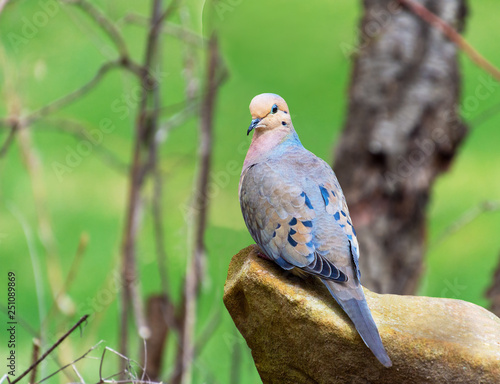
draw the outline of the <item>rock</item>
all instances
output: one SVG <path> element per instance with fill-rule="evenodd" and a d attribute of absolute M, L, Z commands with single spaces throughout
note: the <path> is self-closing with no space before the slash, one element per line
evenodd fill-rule
<path fill-rule="evenodd" d="M 281 269 L 273 263 L 257 256 L 258 246 L 250 246 L 234 256 L 230 264 L 224 295 L 224 302 L 235 323 L 251 350 L 257 369 L 264 383 L 478 383 L 500 383 L 500 319 L 483 308 L 470 303 L 458 300 L 411 296 L 381 295 L 365 290 L 367 300 L 387 351 L 393 362 L 393 368 L 385 368 L 379 363 L 364 344 L 350 321 L 331 296 L 321 282 L 313 277 L 303 280 Z"/>

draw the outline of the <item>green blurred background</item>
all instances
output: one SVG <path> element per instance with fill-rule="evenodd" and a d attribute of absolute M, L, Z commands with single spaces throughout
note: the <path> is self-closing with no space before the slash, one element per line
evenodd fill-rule
<path fill-rule="evenodd" d="M 235 348 L 241 348 L 241 384 L 260 381 L 247 348 L 222 304 L 223 287 L 230 258 L 252 242 L 242 219 L 237 194 L 240 168 L 249 143 L 246 132 L 250 119 L 248 105 L 252 97 L 263 92 L 275 92 L 286 98 L 296 127 L 304 146 L 329 162 L 346 114 L 348 84 L 352 59 L 345 55 L 345 46 L 356 45 L 361 5 L 359 1 L 267 1 L 223 0 L 218 2 L 186 1 L 182 8 L 192 29 L 201 34 L 217 29 L 221 48 L 230 76 L 221 89 L 216 108 L 213 168 L 210 185 L 212 190 L 207 234 L 209 280 L 204 283 L 199 305 L 197 329 L 200 334 L 215 315 L 221 322 L 194 364 L 194 383 L 228 383 Z M 138 83 L 131 75 L 115 69 L 90 94 L 54 115 L 82 122 L 89 131 L 97 128 L 102 118 L 109 118 L 116 128 L 69 172 L 59 177 L 53 162 L 63 163 L 81 141 L 43 120 L 32 126 L 32 147 L 40 161 L 37 176 L 46 192 L 43 205 L 50 217 L 64 275 L 70 270 L 81 234 L 87 233 L 90 241 L 68 289 L 75 311 L 68 307 L 69 316 L 50 316 L 48 329 L 54 337 L 68 328 L 99 299 L 110 305 L 98 307 L 81 338 L 75 333 L 62 349 L 61 362 L 68 362 L 102 339 L 110 348 L 118 349 L 118 324 L 117 301 L 112 295 L 113 273 L 117 270 L 127 195 L 127 174 L 122 165 L 129 164 L 136 107 L 133 101 L 125 110 L 123 97 L 131 94 Z M 462 112 L 471 129 L 450 171 L 437 181 L 429 208 L 428 247 L 425 273 L 418 293 L 422 295 L 457 298 L 488 306 L 484 296 L 499 258 L 500 211 L 480 212 L 484 201 L 500 202 L 499 154 L 500 84 L 495 84 L 486 98 L 478 99 L 477 87 L 490 77 L 461 54 L 460 58 L 463 76 Z M 87 16 L 70 5 L 49 1 L 36 2 L 20 0 L 9 3 L 0 16 L 0 84 L 1 90 L 0 117 L 16 111 L 28 113 L 74 90 L 90 80 L 104 61 L 117 56 L 112 44 Z M 48 283 L 45 252 L 40 240 L 32 185 L 17 140 L 5 158 L 0 159 L 0 287 L 6 287 L 6 271 L 17 272 L 17 314 L 38 331 L 41 317 L 53 306 Z M 163 198 L 168 265 L 169 288 L 178 301 L 186 260 L 189 230 L 184 213 L 192 195 L 197 166 L 198 120 L 193 118 L 171 131 L 161 148 L 161 168 L 166 177 Z M 170 35 L 162 39 L 161 86 L 163 121 L 180 110 L 184 104 L 183 43 Z M 490 61 L 500 65 L 500 55 L 493 32 L 497 29 L 500 5 L 493 0 L 470 3 L 465 35 L 469 42 Z M 125 1 L 94 1 L 122 30 L 134 59 L 142 60 L 146 28 L 126 22 L 124 16 L 130 13 L 148 16 L 150 2 Z M 149 199 L 146 201 L 138 247 L 141 285 L 144 297 L 160 291 Z M 29 365 L 32 335 L 18 327 L 18 373 Z M 47 22 L 20 44 L 11 33 L 23 36 L 23 27 L 41 12 L 47 13 Z M 97 362 L 85 361 L 78 366 L 91 378 L 97 375 Z M 173 361 L 176 339 L 169 340 L 167 366 Z M 4 332 L 0 332 L 0 361 L 5 361 Z M 200 67 L 204 62 L 204 52 L 196 50 Z M 2 143 L 7 135 L 4 128 L 0 132 Z M 45 369 L 47 373 L 56 366 L 51 363 Z M 115 155 L 111 164 L 107 150 Z M 38 287 L 35 273 L 41 275 Z"/>

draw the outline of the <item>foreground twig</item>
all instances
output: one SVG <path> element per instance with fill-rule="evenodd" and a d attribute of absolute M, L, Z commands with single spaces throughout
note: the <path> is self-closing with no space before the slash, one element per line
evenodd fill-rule
<path fill-rule="evenodd" d="M 76 329 L 84 322 L 86 321 L 89 315 L 84 315 L 77 323 L 60 338 L 35 362 L 25 371 L 10 384 L 14 384 L 18 382 L 25 376 L 29 373 L 43 361 L 55 349 Z"/>
<path fill-rule="evenodd" d="M 37 382 L 34 384 L 38 384 L 43 382 L 54 376 L 58 373 L 62 371 L 63 372 L 65 372 L 65 369 L 71 366 L 72 367 L 79 378 L 81 377 L 76 368 L 74 365 L 77 362 L 83 359 L 91 352 L 97 348 L 103 341 L 104 340 L 102 340 L 88 350 L 82 355 L 70 363 L 63 366 L 48 376 Z M 84 384 L 83 381 L 82 384 Z"/>
<path fill-rule="evenodd" d="M 36 338 L 33 340 L 32 361 L 32 365 L 34 365 L 36 361 L 37 361 L 39 357 L 40 347 L 40 340 Z M 36 381 L 37 370 L 37 366 L 34 366 L 33 370 L 31 372 L 29 383 L 35 383 Z"/>
<path fill-rule="evenodd" d="M 498 81 L 500 81 L 500 70 L 485 58 L 473 47 L 452 27 L 442 19 L 430 11 L 424 6 L 412 0 L 399 0 L 399 2 L 408 8 L 423 20 L 441 31 L 462 50 L 464 51 L 474 63 L 494 77 Z"/>

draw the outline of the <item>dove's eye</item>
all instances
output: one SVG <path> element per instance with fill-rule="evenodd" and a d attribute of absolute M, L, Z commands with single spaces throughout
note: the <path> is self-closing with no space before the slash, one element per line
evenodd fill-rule
<path fill-rule="evenodd" d="M 275 103 L 272 107 L 271 112 L 273 114 L 277 113 L 278 109 L 278 107 Z"/>

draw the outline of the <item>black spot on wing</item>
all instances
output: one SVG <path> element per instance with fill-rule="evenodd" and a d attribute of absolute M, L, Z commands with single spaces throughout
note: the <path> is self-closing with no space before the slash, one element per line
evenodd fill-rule
<path fill-rule="evenodd" d="M 312 226 L 312 221 L 310 220 L 306 221 L 302 221 L 302 224 L 306 227 L 307 227 L 311 228 Z"/>
<path fill-rule="evenodd" d="M 288 241 L 293 247 L 297 246 L 298 243 L 294 240 L 293 239 L 289 233 L 288 237 Z"/>
<path fill-rule="evenodd" d="M 292 218 L 288 224 L 291 226 L 293 226 L 297 224 L 297 220 L 294 216 L 294 218 Z"/>

